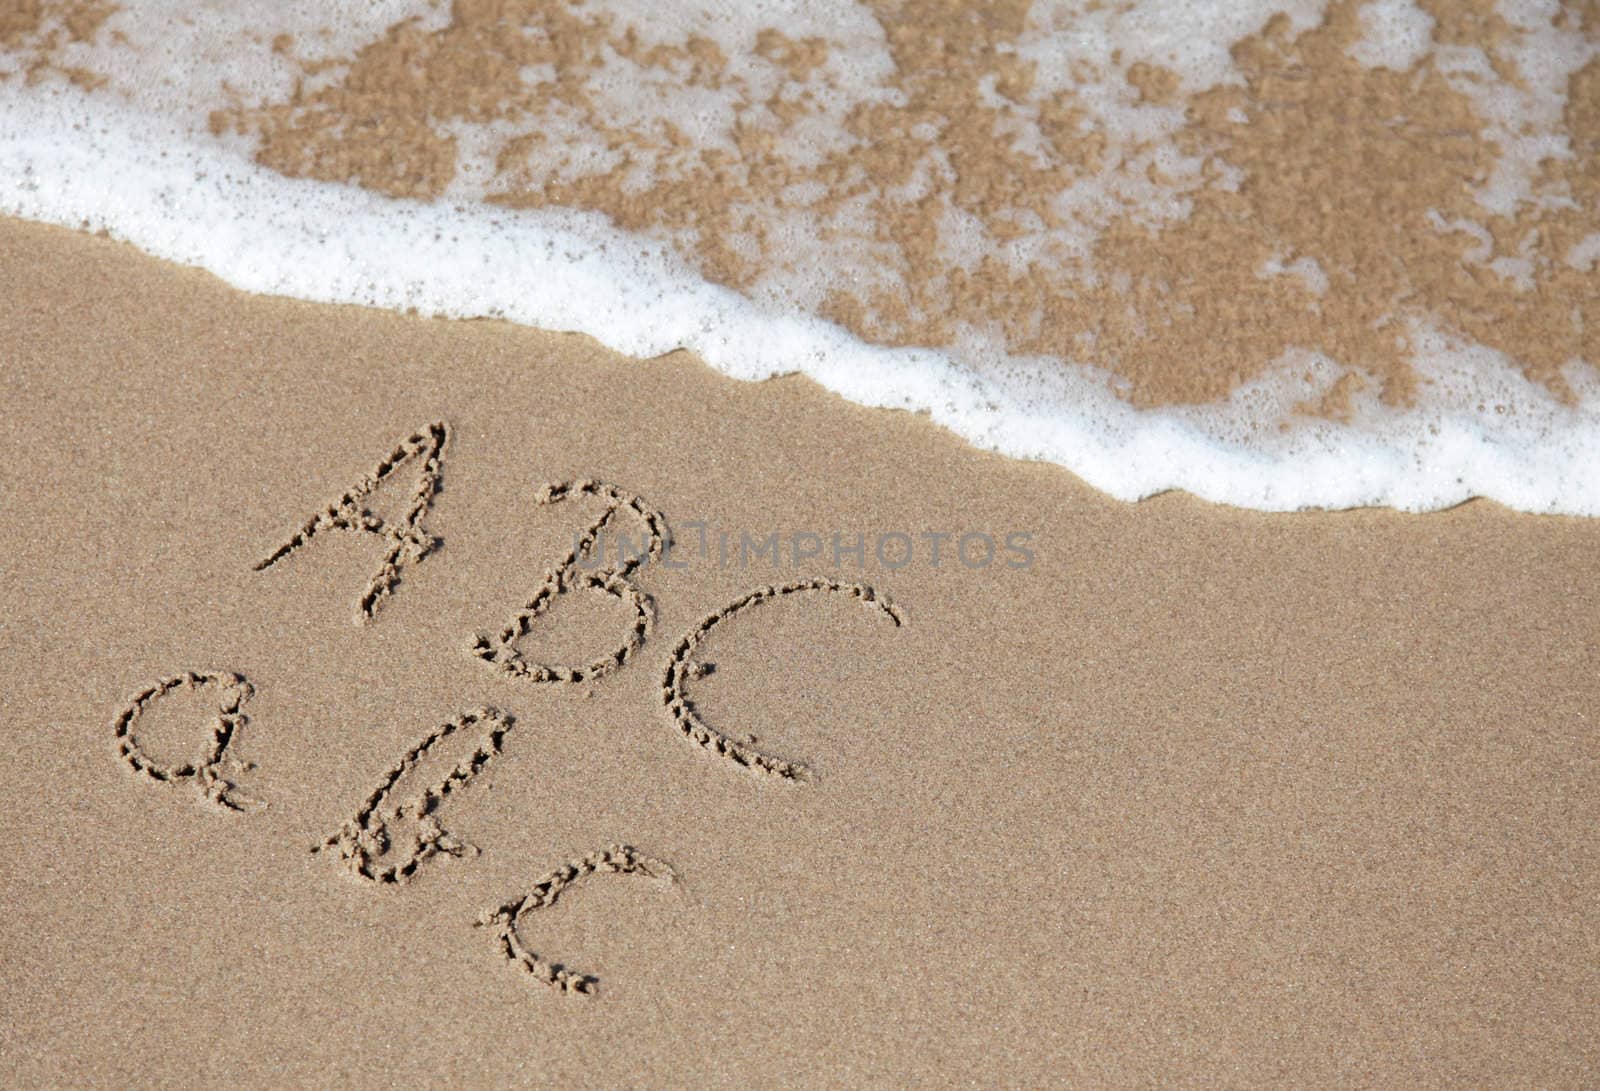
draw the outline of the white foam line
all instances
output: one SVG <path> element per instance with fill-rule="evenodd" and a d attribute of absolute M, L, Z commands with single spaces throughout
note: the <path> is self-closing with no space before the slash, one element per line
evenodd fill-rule
<path fill-rule="evenodd" d="M 1139 411 L 1113 396 L 1104 378 L 1084 369 L 1014 359 L 982 368 L 937 351 L 873 346 L 814 316 L 777 311 L 701 279 L 663 247 L 620 233 L 594 213 L 502 210 L 482 203 L 432 204 L 388 199 L 357 188 L 285 178 L 175 125 L 66 87 L 24 89 L 0 87 L 0 211 L 17 217 L 108 233 L 160 258 L 204 268 L 240 289 L 330 303 L 352 303 L 454 317 L 496 317 L 541 328 L 585 332 L 617 351 L 644 358 L 687 347 L 719 371 L 748 380 L 801 371 L 831 390 L 863 405 L 919 410 L 975 444 L 1013 456 L 1056 462 L 1111 496 L 1130 501 L 1175 488 L 1221 503 L 1268 510 L 1386 505 L 1410 511 L 1442 508 L 1479 495 L 1525 511 L 1600 514 L 1600 382 L 1575 364 L 1568 374 L 1585 396 L 1575 409 L 1521 379 L 1512 366 L 1423 329 L 1419 366 L 1442 393 L 1432 408 L 1402 412 L 1367 404 L 1356 427 L 1323 422 L 1257 433 L 1250 426 L 1331 382 L 1338 369 L 1309 356 L 1285 361 L 1282 371 L 1241 389 L 1222 408 Z M 1474 408 L 1485 396 L 1503 401 L 1503 414 Z"/>

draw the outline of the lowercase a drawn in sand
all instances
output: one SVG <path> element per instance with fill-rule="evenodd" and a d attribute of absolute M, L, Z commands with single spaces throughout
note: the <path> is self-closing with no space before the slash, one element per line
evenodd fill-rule
<path fill-rule="evenodd" d="M 119 754 L 135 772 L 161 784 L 192 780 L 204 798 L 228 810 L 241 811 L 257 804 L 220 773 L 225 766 L 238 773 L 250 769 L 248 764 L 227 758 L 227 750 L 248 718 L 241 709 L 255 691 L 243 677 L 230 672 L 190 671 L 163 678 L 140 692 L 113 720 Z M 134 728 L 142 716 L 159 700 L 178 690 L 195 690 L 213 687 L 217 692 L 217 707 L 206 744 L 194 760 L 164 764 L 155 760 L 141 746 Z"/>

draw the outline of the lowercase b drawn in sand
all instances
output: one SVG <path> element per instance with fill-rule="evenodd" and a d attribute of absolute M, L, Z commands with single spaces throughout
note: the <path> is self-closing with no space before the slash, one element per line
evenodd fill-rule
<path fill-rule="evenodd" d="M 661 688 L 663 705 L 678 730 L 695 744 L 738 765 L 791 782 L 810 780 L 811 772 L 805 764 L 771 756 L 706 724 L 684 692 L 685 682 L 709 673 L 711 664 L 693 662 L 691 656 L 717 625 L 764 603 L 791 595 L 818 592 L 838 593 L 852 596 L 886 617 L 898 628 L 905 622 L 903 612 L 868 585 L 843 583 L 814 577 L 782 585 L 758 588 L 726 607 L 706 617 L 677 644 L 669 660 Z"/>
<path fill-rule="evenodd" d="M 198 672 L 190 671 L 161 679 L 138 694 L 116 717 L 113 727 L 120 755 L 135 772 L 160 783 L 193 782 L 204 798 L 226 809 L 237 811 L 260 805 L 240 792 L 220 771 L 226 766 L 232 772 L 245 772 L 252 766 L 227 758 L 227 751 L 247 719 L 241 708 L 255 691 L 241 676 L 228 672 Z M 213 687 L 217 692 L 217 710 L 211 723 L 207 742 L 194 760 L 169 764 L 158 763 L 141 747 L 135 729 L 140 719 L 154 703 L 177 690 L 195 690 Z"/>
<path fill-rule="evenodd" d="M 371 881 L 392 884 L 409 880 L 427 858 L 440 854 L 459 856 L 477 851 L 449 834 L 439 823 L 436 811 L 447 796 L 476 778 L 501 751 L 504 739 L 514 724 L 511 716 L 488 707 L 465 712 L 435 729 L 394 765 L 349 821 L 319 845 L 313 846 L 312 853 L 335 848 L 354 874 Z M 476 748 L 440 781 L 427 787 L 414 798 L 390 807 L 385 807 L 397 783 L 423 760 L 432 747 L 459 731 L 481 733 Z M 415 826 L 403 845 L 397 843 L 399 836 L 391 827 L 406 819 Z"/>
<path fill-rule="evenodd" d="M 253 567 L 258 571 L 266 570 L 311 542 L 321 532 L 331 530 L 373 535 L 384 543 L 385 551 L 379 567 L 358 600 L 358 621 L 371 621 L 385 597 L 393 592 L 405 567 L 426 557 L 439 544 L 422 527 L 422 520 L 438 489 L 444 449 L 448 441 L 448 426 L 437 421 L 402 441 L 376 468 L 326 508 L 312 516 L 299 531 Z M 421 460 L 411 500 L 402 519 L 392 523 L 372 513 L 363 503 L 403 465 L 417 459 Z"/>
<path fill-rule="evenodd" d="M 545 578 L 531 599 L 496 636 L 478 634 L 471 646 L 471 653 L 509 676 L 539 683 L 578 683 L 597 679 L 620 667 L 641 647 L 654 616 L 652 600 L 627 578 L 647 558 L 659 560 L 671 544 L 665 518 L 637 497 L 605 482 L 587 480 L 546 485 L 539 491 L 538 503 L 549 505 L 574 497 L 600 497 L 608 502 L 604 511 L 577 540 L 573 547 Z M 589 590 L 609 595 L 627 604 L 633 612 L 631 627 L 620 647 L 585 666 L 573 667 L 529 663 L 514 644 L 529 633 L 535 620 L 560 596 L 574 590 Z M 616 565 L 585 571 L 581 565 L 584 555 L 596 546 L 608 526 L 615 526 L 615 515 L 626 510 L 642 524 L 644 537 L 642 553 L 621 557 Z"/>
<path fill-rule="evenodd" d="M 669 865 L 641 854 L 628 845 L 612 845 L 605 849 L 570 861 L 538 880 L 527 893 L 482 914 L 476 924 L 496 928 L 502 951 L 507 959 L 518 963 L 533 976 L 556 991 L 564 993 L 593 994 L 598 986 L 595 976 L 573 970 L 541 957 L 525 945 L 519 932 L 519 921 L 525 914 L 553 905 L 564 890 L 591 875 L 609 873 L 623 875 L 634 874 L 675 883 L 677 877 Z"/>

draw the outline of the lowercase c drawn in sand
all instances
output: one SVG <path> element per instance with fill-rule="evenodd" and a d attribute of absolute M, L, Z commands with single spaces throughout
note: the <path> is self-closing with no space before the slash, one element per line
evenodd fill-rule
<path fill-rule="evenodd" d="M 471 645 L 471 653 L 509 676 L 539 683 L 577 683 L 598 679 L 623 665 L 642 645 L 654 617 L 652 600 L 628 578 L 646 558 L 660 559 L 671 543 L 665 518 L 634 495 L 608 483 L 586 480 L 545 485 L 536 497 L 540 504 L 551 505 L 573 497 L 600 497 L 608 502 L 602 514 L 588 527 L 557 566 L 548 572 L 532 598 L 496 636 L 478 634 Z M 612 596 L 627 604 L 633 612 L 632 625 L 620 647 L 585 666 L 571 667 L 528 663 L 514 643 L 529 633 L 535 620 L 560 596 L 574 590 L 589 590 Z M 641 553 L 619 557 L 617 565 L 585 571 L 580 561 L 595 545 L 619 512 L 630 512 L 642 525 L 644 532 Z"/>
<path fill-rule="evenodd" d="M 492 708 L 480 708 L 463 713 L 438 727 L 409 751 L 393 766 L 349 821 L 310 851 L 315 853 L 335 848 L 354 874 L 374 882 L 393 884 L 409 880 L 425 860 L 437 854 L 461 856 L 477 851 L 449 834 L 439 823 L 436 811 L 446 796 L 470 783 L 501 752 L 504 739 L 513 726 L 513 717 Z M 482 735 L 473 751 L 437 783 L 426 788 L 414 798 L 387 809 L 383 806 L 402 777 L 420 763 L 432 747 L 459 731 L 478 732 Z M 398 846 L 390 825 L 406 818 L 416 825 L 405 846 Z"/>
<path fill-rule="evenodd" d="M 496 928 L 502 952 L 508 960 L 518 963 L 538 980 L 561 993 L 594 994 L 598 980 L 592 975 L 576 971 L 541 957 L 525 945 L 519 931 L 519 922 L 524 915 L 554 904 L 564 890 L 589 876 L 599 874 L 637 875 L 672 882 L 677 880 L 671 867 L 663 862 L 644 856 L 628 845 L 612 845 L 605 849 L 570 861 L 538 880 L 527 893 L 482 914 L 476 924 Z"/>
<path fill-rule="evenodd" d="M 771 756 L 706 724 L 684 692 L 685 682 L 711 672 L 711 664 L 693 662 L 691 656 L 718 625 L 761 604 L 791 595 L 818 592 L 845 594 L 855 598 L 887 617 L 896 628 L 904 624 L 903 612 L 868 585 L 843 583 L 815 577 L 782 585 L 760 587 L 730 605 L 706 617 L 677 644 L 667 664 L 661 692 L 663 705 L 679 732 L 700 747 L 753 771 L 771 775 L 790 782 L 802 782 L 812 777 L 807 765 Z"/>
<path fill-rule="evenodd" d="M 358 599 L 358 622 L 371 621 L 385 597 L 393 592 L 406 565 L 423 560 L 439 543 L 424 531 L 422 520 L 438 490 L 444 449 L 449 437 L 447 425 L 437 421 L 405 439 L 367 475 L 326 508 L 312 516 L 299 531 L 253 567 L 258 571 L 266 570 L 311 542 L 321 532 L 331 530 L 374 535 L 386 545 L 380 566 Z M 416 459 L 421 460 L 412 497 L 403 518 L 394 524 L 374 514 L 362 503 L 402 466 Z"/>
<path fill-rule="evenodd" d="M 229 672 L 188 672 L 163 678 L 139 693 L 117 716 L 113 725 L 119 753 L 133 770 L 154 781 L 165 783 L 192 780 L 204 798 L 227 810 L 240 811 L 259 804 L 246 796 L 220 772 L 225 765 L 233 772 L 245 772 L 253 766 L 227 757 L 227 750 L 248 718 L 241 709 L 255 691 L 243 677 Z M 218 704 L 206 744 L 195 760 L 170 764 L 158 763 L 143 750 L 134 731 L 138 721 L 155 702 L 177 690 L 195 690 L 215 687 Z"/>

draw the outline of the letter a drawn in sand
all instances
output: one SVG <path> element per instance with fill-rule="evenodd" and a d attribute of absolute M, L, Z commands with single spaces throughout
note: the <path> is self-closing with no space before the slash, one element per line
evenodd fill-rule
<path fill-rule="evenodd" d="M 324 531 L 343 531 L 374 536 L 384 543 L 384 553 L 378 570 L 369 581 L 358 601 L 358 623 L 371 621 L 385 597 L 393 592 L 405 567 L 426 557 L 440 544 L 423 529 L 422 521 L 439 486 L 443 453 L 448 440 L 448 427 L 442 422 L 434 422 L 401 442 L 367 475 L 327 507 L 310 518 L 299 531 L 253 567 L 257 571 L 267 570 L 302 548 Z M 380 518 L 363 503 L 405 464 L 420 460 L 412 496 L 402 518 L 393 522 Z"/>
<path fill-rule="evenodd" d="M 253 766 L 228 757 L 227 750 L 248 718 L 241 709 L 255 690 L 238 674 L 226 672 L 200 672 L 190 671 L 161 679 L 138 694 L 117 716 L 113 725 L 119 753 L 134 771 L 158 783 L 193 782 L 205 799 L 223 808 L 239 812 L 258 805 L 221 774 L 223 767 L 235 772 L 246 772 Z M 167 764 L 159 763 L 143 749 L 134 730 L 139 720 L 154 703 L 178 690 L 195 691 L 213 687 L 217 692 L 217 710 L 210 724 L 208 741 L 194 760 Z"/>

